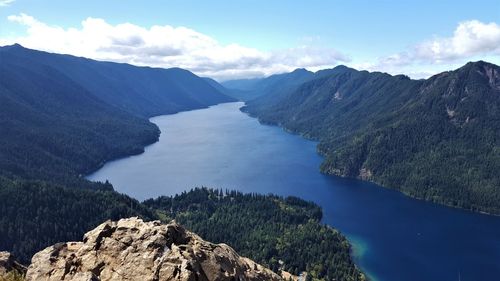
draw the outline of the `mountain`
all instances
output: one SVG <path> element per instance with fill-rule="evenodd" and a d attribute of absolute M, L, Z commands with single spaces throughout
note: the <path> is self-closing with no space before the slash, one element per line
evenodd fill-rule
<path fill-rule="evenodd" d="M 338 67 L 331 70 L 324 76 L 302 84 L 298 88 L 283 95 L 276 91 L 278 98 L 275 102 L 264 96 L 249 102 L 243 110 L 259 118 L 262 122 L 278 124 L 290 130 L 320 141 L 318 149 L 326 157 L 320 169 L 326 173 L 369 180 L 401 191 L 408 195 L 452 206 L 498 214 L 500 213 L 500 148 L 500 70 L 498 66 L 481 61 L 468 64 L 456 70 L 442 73 L 425 80 L 412 80 L 403 75 L 392 76 L 384 73 L 359 71 L 345 67 Z"/>
<path fill-rule="evenodd" d="M 249 100 L 254 99 L 263 94 L 263 93 L 256 90 L 258 84 L 265 78 L 256 78 L 252 79 L 241 79 L 225 81 L 220 84 L 227 89 L 228 95 L 241 101 L 245 101 Z"/>
<path fill-rule="evenodd" d="M 266 78 L 246 79 L 225 81 L 221 83 L 225 88 L 229 89 L 229 95 L 240 100 L 246 101 L 255 99 L 262 96 L 268 96 L 269 93 L 273 93 L 273 97 L 279 92 L 285 92 L 295 88 L 297 86 L 311 79 L 315 74 L 304 69 L 295 69 L 293 72 L 273 75 Z"/>
<path fill-rule="evenodd" d="M 77 184 L 74 178 L 80 174 L 85 174 L 97 168 L 108 160 L 141 152 L 144 146 L 158 140 L 159 129 L 145 118 L 155 115 L 205 107 L 222 102 L 233 101 L 200 78 L 188 71 L 176 68 L 170 69 L 157 69 L 97 61 L 65 55 L 54 54 L 27 49 L 19 45 L 0 47 L 0 132 L 4 137 L 0 141 L 0 174 L 18 176 L 29 179 L 48 179 L 67 184 Z M 68 175 L 74 177 L 70 181 Z"/>
<path fill-rule="evenodd" d="M 115 280 L 175 280 L 186 281 L 197 280 L 204 281 L 217 280 L 224 281 L 237 280 L 260 281 L 274 281 L 283 280 L 280 276 L 247 258 L 241 257 L 230 247 L 224 244 L 213 244 L 208 242 L 174 222 L 164 225 L 157 221 L 145 222 L 137 218 L 130 218 L 117 221 L 109 221 L 86 233 L 82 242 L 59 243 L 49 247 L 34 256 L 26 274 L 26 280 Z"/>
<path fill-rule="evenodd" d="M 28 59 L 30 63 L 48 68 L 61 73 L 102 101 L 136 115 L 147 117 L 158 115 L 175 113 L 181 111 L 202 108 L 219 103 L 233 101 L 235 100 L 226 96 L 218 91 L 201 78 L 186 70 L 175 68 L 166 69 L 134 66 L 127 64 L 97 61 L 79 57 L 49 53 L 27 49 L 19 45 L 13 45 L 0 48 L 3 57 L 8 59 L 12 62 L 18 61 L 18 65 L 24 65 Z"/>
<path fill-rule="evenodd" d="M 258 87 L 259 82 L 261 82 L 266 79 L 264 78 L 253 78 L 249 79 L 237 79 L 224 81 L 220 84 L 229 89 L 236 89 L 245 91 L 249 91 L 254 89 Z"/>
<path fill-rule="evenodd" d="M 215 80 L 211 78 L 207 77 L 203 77 L 204 80 L 211 86 L 217 90 L 221 93 L 225 94 L 226 96 L 230 96 L 230 90 L 226 88 L 218 82 Z"/>
<path fill-rule="evenodd" d="M 282 74 L 275 76 L 270 76 L 268 81 L 260 87 L 265 89 L 263 94 L 255 98 L 246 101 L 248 105 L 253 105 L 254 108 L 266 107 L 268 105 L 279 103 L 290 94 L 298 89 L 298 87 L 307 82 L 327 76 L 346 71 L 351 69 L 344 66 L 337 66 L 336 68 L 321 70 L 314 73 L 302 69 L 298 69 L 293 72 Z"/>
<path fill-rule="evenodd" d="M 128 113 L 114 106 L 107 104 L 62 72 L 45 64 L 34 62 L 30 56 L 10 55 L 18 52 L 32 52 L 15 46 L 0 49 L 0 134 L 4 137 L 0 138 L 0 175 L 17 176 L 26 179 L 40 179 L 74 184 L 79 174 L 84 174 L 98 167 L 106 160 L 140 152 L 146 144 L 156 141 L 159 134 L 158 128 L 147 120 Z"/>

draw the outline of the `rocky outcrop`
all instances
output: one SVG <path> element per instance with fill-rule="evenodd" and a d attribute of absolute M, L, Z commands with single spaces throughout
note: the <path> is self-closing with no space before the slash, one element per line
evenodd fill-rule
<path fill-rule="evenodd" d="M 15 273 L 24 274 L 26 271 L 26 267 L 17 262 L 11 253 L 3 251 L 1 251 L 0 254 L 0 277 L 6 275 L 10 273 Z"/>
<path fill-rule="evenodd" d="M 117 222 L 107 221 L 84 235 L 83 242 L 76 242 L 60 243 L 45 249 L 34 256 L 26 274 L 26 280 L 30 281 L 39 280 L 67 280 L 80 281 L 111 280 L 145 280 L 210 281 L 208 280 L 232 281 L 283 280 L 278 275 L 258 264 L 246 258 L 240 256 L 230 247 L 224 244 L 214 244 L 203 240 L 195 234 L 186 230 L 174 222 L 164 225 L 157 221 L 145 222 L 137 218 L 128 218 Z"/>

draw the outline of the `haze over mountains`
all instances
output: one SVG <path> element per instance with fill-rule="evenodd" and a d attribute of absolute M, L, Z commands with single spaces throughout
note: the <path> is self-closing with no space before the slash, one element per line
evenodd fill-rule
<path fill-rule="evenodd" d="M 232 96 L 241 100 L 246 101 L 254 99 L 258 97 L 270 94 L 274 96 L 278 95 L 278 92 L 286 92 L 303 83 L 313 78 L 315 74 L 305 69 L 297 69 L 292 72 L 288 73 L 272 75 L 265 78 L 247 79 L 231 80 L 220 83 L 225 87 L 230 90 Z"/>
<path fill-rule="evenodd" d="M 238 81 L 225 83 L 249 92 L 255 89 L 274 89 L 247 102 L 243 110 L 259 118 L 262 122 L 280 125 L 290 130 L 320 141 L 319 150 L 326 158 L 321 168 L 322 172 L 374 181 L 384 186 L 394 188 L 412 196 L 448 205 L 494 213 L 500 213 L 500 149 L 500 69 L 496 65 L 481 61 L 468 64 L 459 69 L 442 73 L 425 80 L 412 80 L 403 75 L 392 76 L 384 73 L 360 71 L 341 66 L 332 69 L 304 75 L 306 82 L 297 84 L 296 72 L 279 76 L 279 82 L 269 85 L 276 77 L 259 80 L 249 86 Z M 237 91 L 234 97 L 240 97 Z"/>

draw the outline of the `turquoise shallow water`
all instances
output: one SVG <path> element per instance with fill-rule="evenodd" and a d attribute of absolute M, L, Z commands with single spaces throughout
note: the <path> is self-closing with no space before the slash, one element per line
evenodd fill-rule
<path fill-rule="evenodd" d="M 351 254 L 355 261 L 357 265 L 358 264 L 362 263 L 366 256 L 369 255 L 369 247 L 368 243 L 361 238 L 357 237 L 357 236 L 345 233 L 346 236 L 348 236 L 350 244 L 351 244 L 352 250 Z M 367 267 L 364 267 L 363 270 L 366 276 L 372 281 L 379 281 L 379 280 L 376 275 L 369 271 Z"/>
<path fill-rule="evenodd" d="M 162 130 L 160 141 L 147 147 L 145 153 L 110 162 L 93 174 L 87 177 L 92 180 L 109 180 L 117 190 L 141 200 L 162 195 L 170 195 L 199 186 L 234 189 L 246 192 L 273 193 L 283 195 L 293 195 L 313 201 L 323 207 L 324 223 L 334 226 L 346 235 L 354 246 L 355 259 L 358 265 L 377 281 L 455 281 L 460 276 L 462 281 L 500 281 L 500 218 L 441 206 L 409 198 L 397 192 L 366 182 L 323 175 L 318 171 L 322 159 L 316 152 L 315 143 L 285 132 L 277 127 L 261 125 L 258 121 L 240 112 L 241 103 L 227 103 L 210 108 L 151 118 Z"/>

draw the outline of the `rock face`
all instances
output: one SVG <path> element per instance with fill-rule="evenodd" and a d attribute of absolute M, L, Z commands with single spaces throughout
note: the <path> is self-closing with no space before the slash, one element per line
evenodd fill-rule
<path fill-rule="evenodd" d="M 12 254 L 8 253 L 10 252 L 1 251 L 0 254 L 0 277 L 5 275 L 11 272 L 25 273 L 26 272 L 26 268 L 15 260 Z"/>
<path fill-rule="evenodd" d="M 203 240 L 195 234 L 186 230 L 174 222 L 163 226 L 159 221 L 145 222 L 137 218 L 128 218 L 117 222 L 107 221 L 84 235 L 83 242 L 76 242 L 60 243 L 45 249 L 34 256 L 26 274 L 26 280 L 30 281 L 39 280 L 67 280 L 80 281 L 111 280 L 154 280 L 201 281 L 222 280 L 232 281 L 283 280 L 278 275 L 248 259 L 240 256 L 231 248 L 224 244 L 214 244 Z"/>

